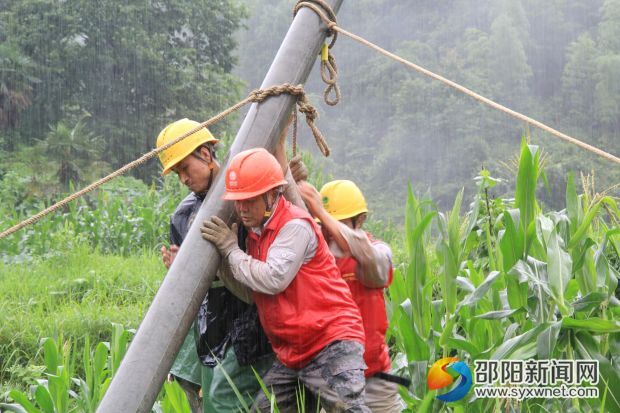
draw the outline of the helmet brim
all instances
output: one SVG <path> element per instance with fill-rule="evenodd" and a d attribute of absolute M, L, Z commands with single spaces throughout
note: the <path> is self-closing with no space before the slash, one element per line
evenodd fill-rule
<path fill-rule="evenodd" d="M 232 192 L 226 191 L 222 197 L 222 199 L 231 201 L 244 200 L 254 198 L 267 192 L 270 190 L 275 188 L 279 186 L 287 185 L 289 183 L 285 180 L 276 183 L 266 189 L 262 188 L 260 190 L 252 191 L 248 191 Z"/>

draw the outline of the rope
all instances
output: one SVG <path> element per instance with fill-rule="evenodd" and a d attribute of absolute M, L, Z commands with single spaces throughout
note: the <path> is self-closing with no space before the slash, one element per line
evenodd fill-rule
<path fill-rule="evenodd" d="M 314 123 L 318 116 L 316 110 L 308 100 L 301 85 L 294 86 L 289 84 L 283 84 L 262 90 L 260 89 L 252 91 L 246 98 L 216 115 L 193 129 L 170 142 L 145 154 L 115 171 L 36 214 L 0 233 L 0 240 L 29 225 L 33 224 L 49 214 L 61 208 L 67 204 L 134 168 L 141 165 L 158 154 L 203 128 L 210 126 L 249 103 L 259 103 L 272 96 L 278 96 L 284 94 L 289 94 L 296 97 L 300 112 L 306 114 L 306 121 L 312 131 L 318 146 L 324 155 L 328 156 L 330 152 L 324 137 Z"/>
<path fill-rule="evenodd" d="M 328 27 L 327 36 L 332 38 L 329 48 L 331 49 L 337 40 L 337 33 L 329 26 L 337 24 L 337 18 L 335 13 L 332 9 L 330 5 L 323 0 L 298 0 L 293 11 L 293 16 L 294 18 L 299 10 L 304 7 L 309 8 L 315 12 L 325 23 Z"/>
<path fill-rule="evenodd" d="M 324 91 L 324 101 L 330 106 L 335 106 L 340 102 L 341 94 L 339 86 L 337 84 L 337 69 L 335 59 L 333 55 L 327 51 L 327 58 L 322 57 L 321 62 L 320 71 L 322 80 L 328 85 Z M 333 91 L 335 95 L 332 100 L 328 95 Z"/>
<path fill-rule="evenodd" d="M 334 32 L 342 34 L 378 52 L 423 74 L 441 82 L 452 88 L 465 94 L 492 108 L 505 113 L 512 117 L 525 122 L 542 130 L 547 132 L 556 137 L 618 164 L 620 164 L 620 159 L 616 156 L 561 132 L 545 124 L 523 114 L 502 105 L 471 90 L 459 84 L 407 60 L 378 46 L 373 43 L 338 26 L 334 20 L 329 18 L 323 11 L 311 4 L 309 5 L 304 2 L 298 2 L 305 7 L 311 8 L 321 19 L 327 27 L 330 32 Z M 330 17 L 333 12 L 328 11 Z"/>
<path fill-rule="evenodd" d="M 323 45 L 321 52 L 320 74 L 323 81 L 327 86 L 324 92 L 324 100 L 328 106 L 335 106 L 340 102 L 341 94 L 339 86 L 337 84 L 337 69 L 334 56 L 330 53 L 330 49 L 334 46 L 337 38 L 337 32 L 330 29 L 330 25 L 337 25 L 336 15 L 328 4 L 323 0 L 298 0 L 294 8 L 293 15 L 294 17 L 300 9 L 306 7 L 311 9 L 320 16 L 320 18 L 328 25 L 327 37 L 333 37 L 329 45 Z M 328 96 L 334 91 L 334 99 Z"/>

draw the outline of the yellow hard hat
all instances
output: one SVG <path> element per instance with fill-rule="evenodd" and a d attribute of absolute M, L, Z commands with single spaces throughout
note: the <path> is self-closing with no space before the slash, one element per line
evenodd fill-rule
<path fill-rule="evenodd" d="M 323 186 L 320 191 L 322 198 L 323 204 L 328 213 L 336 220 L 341 220 L 357 216 L 362 213 L 368 212 L 367 205 L 363 195 L 361 191 L 356 184 L 348 180 L 336 180 L 328 183 Z"/>
<path fill-rule="evenodd" d="M 217 143 L 218 141 L 213 136 L 207 128 L 203 128 L 163 151 L 158 154 L 163 167 L 162 175 L 168 174 L 172 168 L 190 154 L 197 148 L 203 144 L 209 142 Z M 168 125 L 161 131 L 157 139 L 156 145 L 158 148 L 174 140 L 188 132 L 200 126 L 198 122 L 184 118 Z"/>

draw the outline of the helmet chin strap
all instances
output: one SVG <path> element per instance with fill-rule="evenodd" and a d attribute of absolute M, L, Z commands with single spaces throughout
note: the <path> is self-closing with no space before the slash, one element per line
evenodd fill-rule
<path fill-rule="evenodd" d="M 275 205 L 278 201 L 281 194 L 281 193 L 278 192 L 274 200 L 271 204 L 269 203 L 268 194 L 269 193 L 266 193 L 262 194 L 262 198 L 265 204 L 266 208 L 263 218 L 262 222 L 263 226 L 266 222 L 271 216 L 273 212 L 273 209 Z"/>

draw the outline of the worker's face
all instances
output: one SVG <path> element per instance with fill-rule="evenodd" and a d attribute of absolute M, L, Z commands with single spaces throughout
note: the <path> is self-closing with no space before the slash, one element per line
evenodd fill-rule
<path fill-rule="evenodd" d="M 263 196 L 264 195 L 260 195 L 246 200 L 237 200 L 234 202 L 236 213 L 246 228 L 261 227 L 267 210 L 267 205 Z M 268 203 L 272 205 L 275 199 L 275 193 L 271 191 L 266 194 Z"/>
<path fill-rule="evenodd" d="M 180 181 L 194 193 L 205 193 L 208 189 L 210 175 L 215 169 L 211 170 L 209 166 L 213 161 L 209 152 L 206 148 L 201 148 L 200 153 L 203 159 L 200 159 L 193 154 L 191 154 L 175 165 L 172 169 L 178 176 Z"/>

